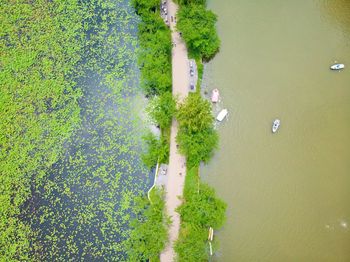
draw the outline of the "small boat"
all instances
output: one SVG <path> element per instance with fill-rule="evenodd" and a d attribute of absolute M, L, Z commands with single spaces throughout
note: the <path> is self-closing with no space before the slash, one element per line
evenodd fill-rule
<path fill-rule="evenodd" d="M 333 70 L 340 70 L 345 68 L 345 65 L 343 64 L 337 63 L 339 64 L 334 64 L 330 66 L 330 69 Z"/>
<path fill-rule="evenodd" d="M 214 104 L 215 103 L 219 101 L 219 90 L 215 88 L 212 92 L 211 100 Z"/>
<path fill-rule="evenodd" d="M 279 119 L 275 119 L 272 126 L 272 132 L 275 133 L 278 129 L 280 125 L 280 120 Z"/>
<path fill-rule="evenodd" d="M 220 111 L 216 118 L 220 123 L 226 116 L 228 114 L 228 110 L 226 109 L 224 109 Z"/>

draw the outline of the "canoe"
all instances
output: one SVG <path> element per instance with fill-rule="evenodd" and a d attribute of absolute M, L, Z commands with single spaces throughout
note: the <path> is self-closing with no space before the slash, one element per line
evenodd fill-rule
<path fill-rule="evenodd" d="M 226 109 L 222 109 L 224 110 L 221 110 L 217 116 L 217 117 L 216 119 L 220 122 L 227 116 L 228 112 L 228 110 Z"/>
<path fill-rule="evenodd" d="M 330 69 L 333 70 L 340 70 L 345 68 L 345 66 L 346 65 L 342 64 L 338 63 L 340 64 L 334 64 L 330 66 Z"/>
<path fill-rule="evenodd" d="M 280 125 L 280 120 L 279 119 L 275 119 L 272 125 L 272 132 L 275 133 L 278 129 Z"/>

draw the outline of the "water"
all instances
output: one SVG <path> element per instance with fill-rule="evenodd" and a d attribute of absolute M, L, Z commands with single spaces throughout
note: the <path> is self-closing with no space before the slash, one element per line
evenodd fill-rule
<path fill-rule="evenodd" d="M 34 233 L 31 242 L 31 258 L 36 261 L 121 261 L 125 258 L 123 242 L 128 236 L 129 223 L 133 215 L 132 207 L 135 196 L 146 192 L 151 185 L 151 175 L 141 161 L 142 135 L 146 132 L 147 124 L 140 119 L 140 108 L 145 107 L 145 101 L 141 99 L 141 94 L 137 64 L 137 16 L 127 0 L 91 1 L 86 3 L 92 15 L 89 19 L 87 37 L 84 44 L 84 59 L 77 71 L 81 72 L 77 77 L 77 84 L 83 94 L 79 101 L 81 125 L 76 129 L 71 139 L 65 143 L 64 151 L 60 159 L 50 168 L 42 186 L 37 188 L 27 208 L 26 217 Z"/>
<path fill-rule="evenodd" d="M 215 261 L 350 261 L 350 171 L 350 104 L 350 76 L 348 68 L 340 72 L 330 71 L 329 67 L 335 60 L 350 66 L 350 2 L 313 0 L 281 1 L 274 0 L 264 1 L 221 0 L 209 2 L 209 7 L 219 15 L 218 29 L 222 42 L 220 53 L 205 69 L 204 89 L 210 91 L 215 87 L 219 88 L 222 98 L 219 108 L 228 108 L 230 113 L 228 121 L 218 126 L 221 141 L 220 148 L 209 165 L 201 169 L 202 176 L 217 189 L 218 194 L 228 202 L 227 223 L 217 236 L 222 244 Z M 275 118 L 281 119 L 281 127 L 276 134 L 271 134 L 271 125 Z"/>

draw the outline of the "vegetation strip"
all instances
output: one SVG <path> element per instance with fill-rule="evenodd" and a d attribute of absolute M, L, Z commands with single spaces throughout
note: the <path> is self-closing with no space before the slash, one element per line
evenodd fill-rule
<path fill-rule="evenodd" d="M 160 128 L 161 132 L 159 139 L 156 135 L 150 133 L 144 137 L 147 147 L 147 151 L 143 156 L 144 163 L 150 168 L 154 167 L 157 163 L 168 163 L 169 159 L 170 129 L 171 121 L 176 109 L 176 104 L 171 92 L 171 44 L 170 31 L 162 19 L 159 14 L 160 1 L 156 0 L 134 0 L 132 1 L 137 13 L 142 18 L 139 27 L 139 39 L 140 43 L 139 60 L 139 65 L 141 73 L 141 85 L 150 102 L 146 110 L 152 122 Z M 158 261 L 160 253 L 164 248 L 168 238 L 168 228 L 170 221 L 165 212 L 164 192 L 154 187 L 149 193 L 150 200 L 145 196 L 136 201 L 136 206 L 141 207 L 137 211 L 137 215 L 132 224 L 132 231 L 126 245 L 126 252 L 130 261 Z"/>
<path fill-rule="evenodd" d="M 184 200 L 179 210 L 182 220 L 180 236 L 176 244 L 176 250 L 179 261 L 205 261 L 210 257 L 207 242 L 207 233 L 210 226 L 217 229 L 222 225 L 225 219 L 226 204 L 215 196 L 215 192 L 207 185 L 199 181 L 198 170 L 200 162 L 208 162 L 217 146 L 218 140 L 217 132 L 213 129 L 213 119 L 209 102 L 202 99 L 199 93 L 189 95 L 179 107 L 176 116 L 179 122 L 179 132 L 177 138 L 180 152 L 186 156 L 189 174 L 186 178 Z M 140 27 L 140 38 L 149 41 L 141 45 L 142 50 L 150 54 L 149 56 L 141 54 L 140 61 L 143 84 L 147 95 L 161 95 L 154 100 L 149 112 L 151 116 L 162 129 L 162 135 L 166 128 L 170 127 L 171 118 L 175 111 L 172 100 L 164 82 L 158 83 L 152 78 L 150 73 L 155 69 L 157 74 L 165 72 L 155 65 L 151 65 L 156 61 L 155 51 L 157 46 L 149 43 L 163 43 L 154 29 L 143 30 L 148 27 L 145 20 L 157 26 L 157 30 L 164 30 L 164 22 L 159 20 L 159 1 L 134 0 L 134 5 L 143 22 Z M 205 1 L 185 1 L 178 1 L 181 7 L 179 12 L 177 29 L 182 32 L 183 38 L 186 42 L 191 57 L 195 58 L 199 66 L 200 77 L 203 69 L 201 61 L 211 59 L 218 51 L 220 43 L 215 27 L 216 17 L 212 12 L 205 9 Z M 144 160 L 150 166 L 154 165 L 157 158 L 164 160 L 164 151 L 159 140 L 150 134 L 147 140 L 149 147 L 149 153 L 145 155 Z M 151 247 L 158 245 L 149 238 L 141 238 Z M 136 232 L 142 225 L 142 220 L 135 224 Z M 151 258 L 151 255 L 145 255 L 143 259 Z M 152 35 L 147 34 L 152 31 Z M 160 219 L 164 221 L 164 216 Z"/>
<path fill-rule="evenodd" d="M 198 87 L 196 94 L 190 94 L 180 106 L 176 116 L 179 123 L 179 130 L 177 138 L 180 152 L 186 156 L 187 162 L 187 172 L 184 191 L 183 204 L 177 209 L 181 216 L 181 225 L 180 234 L 175 247 L 179 261 L 197 262 L 198 261 L 208 261 L 212 251 L 212 244 L 208 239 L 209 228 L 219 229 L 223 225 L 225 218 L 226 204 L 216 196 L 215 191 L 207 184 L 200 182 L 199 173 L 199 164 L 202 162 L 206 163 L 210 160 L 218 143 L 218 137 L 217 133 L 214 129 L 214 119 L 211 113 L 211 106 L 209 102 L 201 97 Z M 209 10 L 206 10 L 206 0 L 178 0 L 180 7 L 178 14 L 178 21 L 177 28 L 182 34 L 188 48 L 190 57 L 195 58 L 198 64 L 199 76 L 201 78 L 203 69 L 202 62 L 210 60 L 219 51 L 220 41 L 217 34 L 215 26 L 216 20 L 216 15 Z M 218 245 L 216 240 L 213 244 L 215 250 Z"/>

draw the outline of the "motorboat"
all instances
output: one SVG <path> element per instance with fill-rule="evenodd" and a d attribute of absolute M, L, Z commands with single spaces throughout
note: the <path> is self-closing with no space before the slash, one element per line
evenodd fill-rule
<path fill-rule="evenodd" d="M 211 100 L 213 103 L 217 103 L 219 100 L 219 90 L 215 88 L 212 92 Z"/>
<path fill-rule="evenodd" d="M 280 120 L 279 119 L 275 119 L 272 126 L 272 132 L 275 133 L 278 129 L 280 125 Z"/>
<path fill-rule="evenodd" d="M 330 66 L 330 69 L 333 70 L 340 70 L 345 68 L 345 65 L 340 63 L 336 63 L 338 64 L 334 64 Z"/>
<path fill-rule="evenodd" d="M 216 118 L 219 122 L 223 121 L 223 119 L 227 116 L 228 112 L 228 110 L 226 109 L 224 109 L 220 111 Z"/>

